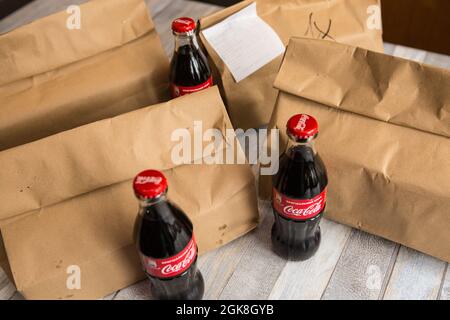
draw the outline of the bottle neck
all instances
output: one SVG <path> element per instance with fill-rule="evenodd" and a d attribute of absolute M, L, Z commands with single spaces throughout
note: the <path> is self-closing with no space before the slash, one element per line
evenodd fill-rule
<path fill-rule="evenodd" d="M 175 34 L 175 52 L 178 52 L 179 48 L 183 47 L 184 46 L 190 46 L 196 48 L 194 49 L 199 49 L 197 38 L 194 32 L 188 32 L 190 33 L 179 34 Z"/>
<path fill-rule="evenodd" d="M 140 211 L 142 211 L 142 210 L 156 205 L 165 202 L 167 202 L 167 194 L 165 193 L 160 196 L 156 198 L 146 199 L 142 198 L 138 198 Z"/>
<path fill-rule="evenodd" d="M 303 147 L 308 148 L 312 150 L 313 155 L 316 155 L 317 153 L 315 146 L 315 139 L 313 138 L 306 140 L 298 141 L 290 137 L 287 145 L 286 150 L 288 154 L 296 149 Z"/>

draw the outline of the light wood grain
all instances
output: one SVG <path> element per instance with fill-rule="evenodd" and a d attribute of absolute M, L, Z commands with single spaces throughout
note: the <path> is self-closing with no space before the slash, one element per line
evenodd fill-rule
<path fill-rule="evenodd" d="M 150 292 L 149 282 L 147 281 L 142 281 L 138 283 L 137 283 L 126 288 L 118 291 L 114 297 L 112 298 L 115 300 L 148 300 L 152 299 Z"/>
<path fill-rule="evenodd" d="M 442 300 L 450 300 L 450 267 L 448 263 L 446 273 L 443 280 L 441 290 L 439 295 L 439 299 Z"/>
<path fill-rule="evenodd" d="M 287 262 L 273 253 L 271 249 L 271 244 L 270 231 L 273 224 L 273 216 L 269 206 L 265 206 L 266 209 L 262 212 L 263 218 L 261 225 L 250 234 L 246 236 L 248 241 L 241 258 L 228 282 L 224 288 L 222 294 L 218 297 L 221 299 L 267 299 L 273 286 L 277 280 Z"/>
<path fill-rule="evenodd" d="M 424 62 L 427 55 L 428 54 L 424 51 L 401 46 L 395 46 L 395 48 L 393 54 L 394 56 L 403 58 L 422 63 Z"/>
<path fill-rule="evenodd" d="M 350 299 L 367 300 L 375 300 L 379 298 L 383 290 L 383 284 L 388 280 L 397 256 L 398 249 L 398 245 L 394 243 L 358 230 L 353 230 L 346 246 L 337 264 L 328 286 L 324 292 L 323 299 L 335 300 L 340 299 L 346 300 Z"/>
<path fill-rule="evenodd" d="M 450 56 L 431 52 L 427 52 L 422 50 L 410 48 L 389 43 L 384 43 L 384 49 L 386 54 L 392 55 L 403 58 L 416 61 L 416 62 L 425 63 L 437 67 L 448 69 L 450 69 Z"/>
<path fill-rule="evenodd" d="M 435 53 L 427 52 L 424 62 L 425 63 L 434 66 L 447 69 L 450 69 L 450 58 L 449 56 Z"/>
<path fill-rule="evenodd" d="M 9 299 L 12 300 L 25 300 L 25 299 L 21 293 L 17 292 L 15 292 L 13 296 Z"/>
<path fill-rule="evenodd" d="M 0 268 L 0 300 L 7 300 L 9 299 L 15 294 L 16 290 L 15 286 L 13 284 L 9 279 L 4 271 Z"/>
<path fill-rule="evenodd" d="M 303 262 L 288 262 L 279 277 L 273 288 L 269 297 L 271 299 L 308 299 L 317 300 L 321 298 L 327 286 L 351 232 L 351 228 L 325 219 L 321 223 L 322 240 L 318 251 L 314 257 L 307 261 Z"/>
<path fill-rule="evenodd" d="M 205 255 L 200 258 L 199 265 L 201 271 L 202 271 L 205 281 L 205 299 L 218 299 L 222 296 L 223 292 L 246 253 L 251 246 L 255 236 L 251 234 L 240 238 L 227 245 Z"/>
<path fill-rule="evenodd" d="M 389 55 L 393 55 L 396 45 L 394 44 L 389 43 L 385 42 L 384 45 L 384 53 Z"/>
<path fill-rule="evenodd" d="M 417 62 L 429 64 L 438 67 L 449 69 L 450 67 L 450 56 L 420 50 L 397 45 L 395 46 L 392 54 L 395 56 L 415 61 Z"/>
<path fill-rule="evenodd" d="M 117 293 L 118 292 L 115 292 L 102 298 L 101 300 L 113 300 L 115 297 Z"/>
<path fill-rule="evenodd" d="M 166 10 L 170 10 L 170 5 L 171 7 L 172 0 L 145 0 L 146 4 L 150 11 L 153 18 L 163 11 Z"/>
<path fill-rule="evenodd" d="M 446 263 L 432 257 L 420 253 L 414 250 L 405 247 L 401 247 L 400 251 L 383 299 L 392 300 L 432 300 L 437 299 L 446 267 Z"/>

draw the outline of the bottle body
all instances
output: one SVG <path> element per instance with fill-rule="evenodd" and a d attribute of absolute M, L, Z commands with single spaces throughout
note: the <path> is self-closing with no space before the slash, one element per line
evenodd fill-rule
<path fill-rule="evenodd" d="M 161 300 L 197 300 L 202 299 L 204 291 L 204 281 L 200 272 L 197 268 L 197 246 L 193 229 L 193 225 L 183 210 L 168 200 L 166 196 L 167 190 L 167 180 L 161 172 L 154 170 L 146 170 L 137 175 L 133 183 L 134 190 L 139 202 L 139 209 L 134 228 L 134 240 L 140 256 L 143 269 L 149 280 L 152 297 Z"/>
<path fill-rule="evenodd" d="M 136 220 L 135 231 L 135 242 L 139 250 L 144 268 L 150 282 L 153 297 L 162 300 L 197 300 L 202 298 L 204 289 L 203 278 L 196 265 L 197 257 L 197 251 L 192 224 L 182 210 L 166 200 L 157 202 L 151 205 L 142 205 Z M 189 264 L 188 268 L 183 271 L 183 264 Z"/>
<path fill-rule="evenodd" d="M 170 67 L 170 84 L 171 94 L 173 98 L 196 92 L 211 87 L 213 83 L 211 70 L 207 59 L 199 45 L 195 33 L 195 23 L 192 19 L 186 18 L 178 18 L 172 25 L 175 38 L 175 48 Z M 191 28 L 186 28 L 187 25 Z"/>
<path fill-rule="evenodd" d="M 289 260 L 307 260 L 315 254 L 320 244 L 321 236 L 319 224 L 325 210 L 326 188 L 328 181 L 325 167 L 319 155 L 308 145 L 298 145 L 292 147 L 280 157 L 280 168 L 273 180 L 273 210 L 275 221 L 272 230 L 272 244 L 276 253 Z M 299 218 L 291 216 L 292 213 L 297 214 Z"/>

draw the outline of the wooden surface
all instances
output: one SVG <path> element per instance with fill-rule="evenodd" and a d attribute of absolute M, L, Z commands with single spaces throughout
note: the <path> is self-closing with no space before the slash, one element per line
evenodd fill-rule
<path fill-rule="evenodd" d="M 260 201 L 260 210 L 262 217 L 261 226 L 249 234 L 221 248 L 206 254 L 199 259 L 199 265 L 206 282 L 205 299 L 437 299 L 450 300 L 450 271 L 447 263 L 372 235 L 326 220 L 321 225 L 323 236 L 322 244 L 316 255 L 308 261 L 296 263 L 284 261 L 272 253 L 270 247 L 270 230 L 273 220 L 269 204 Z M 184 15 L 198 18 L 220 8 L 206 4 L 180 0 L 149 0 L 148 4 L 166 51 L 170 55 L 173 49 L 173 41 L 170 29 L 170 23 L 173 18 Z M 0 21 L 0 32 L 4 32 L 50 13 L 65 9 L 68 4 L 85 2 L 81 0 L 37 0 L 12 15 Z M 385 44 L 386 53 L 427 63 L 450 69 L 450 57 L 394 45 Z M 148 283 L 143 281 L 105 297 L 105 299 L 149 299 Z M 0 299 L 23 299 L 1 270 L 0 271 Z"/>

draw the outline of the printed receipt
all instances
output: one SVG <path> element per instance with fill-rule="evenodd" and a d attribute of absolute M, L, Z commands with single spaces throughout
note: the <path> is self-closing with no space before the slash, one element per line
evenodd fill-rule
<path fill-rule="evenodd" d="M 284 53 L 285 49 L 284 45 L 279 37 L 273 29 L 257 15 L 255 2 L 219 23 L 203 31 L 203 35 L 216 52 L 224 62 L 232 74 L 236 82 L 239 82 L 247 77 L 280 55 Z"/>

